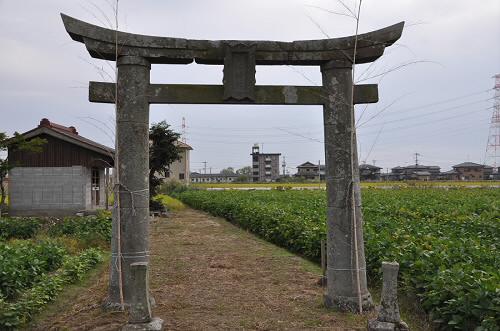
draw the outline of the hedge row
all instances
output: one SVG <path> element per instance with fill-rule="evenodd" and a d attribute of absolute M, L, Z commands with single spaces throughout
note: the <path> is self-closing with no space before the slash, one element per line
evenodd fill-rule
<path fill-rule="evenodd" d="M 367 270 L 372 281 L 381 279 L 380 267 L 382 261 L 398 261 L 400 265 L 400 280 L 403 289 L 416 294 L 433 321 L 442 329 L 483 330 L 500 330 L 500 256 L 499 252 L 500 224 L 500 190 L 430 190 L 406 189 L 402 190 L 367 190 L 363 192 L 363 204 Z M 324 192 L 293 191 L 249 191 L 199 191 L 180 192 L 177 197 L 191 206 L 228 219 L 272 242 L 315 260 L 319 258 L 320 242 L 326 235 L 326 198 Z"/>
<path fill-rule="evenodd" d="M 0 218 L 0 241 L 14 238 L 21 239 L 27 239 L 33 237 L 42 225 L 42 221 L 38 219 L 34 218 Z"/>
<path fill-rule="evenodd" d="M 91 248 L 76 256 L 69 256 L 65 259 L 61 268 L 54 273 L 50 274 L 45 274 L 39 279 L 35 285 L 21 294 L 16 301 L 8 302 L 4 299 L 0 297 L 0 329 L 5 330 L 11 330 L 15 329 L 29 321 L 34 314 L 42 310 L 45 304 L 53 300 L 59 292 L 63 289 L 64 285 L 70 284 L 82 279 L 85 274 L 102 260 L 102 254 L 98 249 Z"/>

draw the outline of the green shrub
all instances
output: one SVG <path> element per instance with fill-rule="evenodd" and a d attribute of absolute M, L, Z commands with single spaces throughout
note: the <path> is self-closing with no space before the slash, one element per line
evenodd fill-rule
<path fill-rule="evenodd" d="M 64 262 L 61 268 L 51 275 L 47 274 L 43 275 L 33 287 L 23 292 L 15 302 L 9 302 L 0 297 L 0 329 L 5 330 L 14 330 L 21 326 L 30 320 L 34 314 L 40 311 L 49 302 L 55 299 L 58 293 L 62 290 L 64 285 L 73 283 L 82 279 L 87 272 L 100 262 L 102 261 L 102 253 L 98 250 L 91 248 L 77 256 L 67 257 Z"/>
<path fill-rule="evenodd" d="M 4 240 L 13 238 L 22 239 L 27 239 L 33 237 L 42 225 L 42 221 L 38 219 L 34 218 L 0 218 L 0 240 Z"/>
<path fill-rule="evenodd" d="M 56 270 L 62 263 L 66 252 L 61 243 L 57 241 L 51 240 L 43 241 L 38 243 L 24 240 L 22 241 L 16 241 L 9 243 L 0 243 L 0 297 L 10 300 L 14 298 L 21 292 L 35 283 L 46 273 Z"/>
<path fill-rule="evenodd" d="M 161 185 L 158 191 L 158 192 L 162 194 L 171 195 L 175 193 L 181 193 L 189 189 L 188 186 L 180 182 L 173 180 L 169 181 L 168 181 Z"/>
<path fill-rule="evenodd" d="M 68 217 L 50 227 L 48 233 L 52 236 L 62 236 L 62 235 L 75 237 L 83 242 L 85 247 L 101 246 L 105 247 L 109 246 L 112 233 L 112 224 L 111 217 L 109 213 L 102 212 L 96 216 L 74 217 Z"/>
<path fill-rule="evenodd" d="M 152 199 L 160 203 L 164 206 L 170 211 L 179 211 L 185 209 L 185 205 L 180 201 L 167 195 L 161 194 L 160 194 L 156 196 Z"/>

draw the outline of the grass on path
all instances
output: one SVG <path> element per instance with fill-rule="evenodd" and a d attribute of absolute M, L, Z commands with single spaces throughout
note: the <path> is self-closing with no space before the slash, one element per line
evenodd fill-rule
<path fill-rule="evenodd" d="M 330 311 L 324 308 L 322 303 L 323 289 L 317 284 L 321 270 L 317 265 L 264 241 L 224 220 L 187 208 L 173 214 L 169 219 L 157 219 L 151 226 L 151 251 L 150 288 L 156 302 L 153 313 L 165 321 L 165 330 L 365 330 L 367 319 L 376 316 L 373 312 L 367 315 L 356 315 Z M 100 274 L 95 276 L 80 289 L 73 289 L 54 304 L 30 329 L 37 330 L 117 330 L 126 322 L 126 313 L 103 312 L 100 306 L 106 295 L 108 271 L 105 267 Z"/>

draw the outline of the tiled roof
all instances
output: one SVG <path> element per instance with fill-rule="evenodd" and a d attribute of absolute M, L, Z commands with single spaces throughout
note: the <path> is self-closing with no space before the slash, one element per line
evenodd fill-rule
<path fill-rule="evenodd" d="M 79 135 L 75 127 L 73 126 L 68 127 L 55 123 L 51 122 L 47 119 L 43 118 L 37 127 L 22 134 L 27 138 L 34 137 L 44 133 L 57 136 L 57 134 L 61 135 L 67 138 L 71 142 L 76 144 L 84 148 L 90 149 L 104 154 L 111 157 L 114 153 L 114 149 L 98 143 L 89 139 Z"/>
<path fill-rule="evenodd" d="M 178 147 L 185 149 L 192 150 L 194 149 L 189 145 L 186 143 L 179 140 L 176 143 Z"/>
<path fill-rule="evenodd" d="M 375 165 L 365 164 L 360 164 L 359 167 L 361 169 L 382 169 L 381 167 L 373 166 Z"/>
<path fill-rule="evenodd" d="M 297 167 L 297 168 L 306 167 L 314 167 L 318 168 L 316 167 L 319 165 L 315 164 L 312 163 L 308 161 L 298 166 Z"/>
<path fill-rule="evenodd" d="M 483 165 L 471 162 L 464 162 L 453 166 L 452 167 L 454 168 L 469 167 L 469 168 L 474 167 L 486 167 Z"/>

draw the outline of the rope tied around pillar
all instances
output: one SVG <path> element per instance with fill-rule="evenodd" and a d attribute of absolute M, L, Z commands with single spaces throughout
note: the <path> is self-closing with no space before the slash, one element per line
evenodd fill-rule
<path fill-rule="evenodd" d="M 120 193 L 126 193 L 130 194 L 131 203 L 132 215 L 136 215 L 135 199 L 134 198 L 135 195 L 141 196 L 149 198 L 149 194 L 140 194 L 143 192 L 149 192 L 149 188 L 147 188 L 139 190 L 135 190 L 133 191 L 131 190 L 123 184 L 119 183 L 115 184 L 115 188 L 117 188 L 116 192 L 119 194 Z M 124 191 L 120 190 L 120 187 L 124 189 Z"/>

